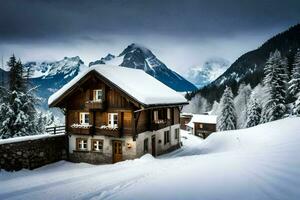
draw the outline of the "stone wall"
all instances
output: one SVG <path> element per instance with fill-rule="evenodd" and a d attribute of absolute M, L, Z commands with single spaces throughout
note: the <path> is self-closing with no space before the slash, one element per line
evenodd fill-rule
<path fill-rule="evenodd" d="M 61 160 L 67 159 L 67 155 L 68 139 L 66 135 L 58 135 L 56 136 L 43 137 L 39 139 L 32 139 L 16 142 L 0 144 L 0 170 L 3 169 L 7 171 L 16 171 L 24 168 L 27 169 L 33 169 L 51 163 Z"/>

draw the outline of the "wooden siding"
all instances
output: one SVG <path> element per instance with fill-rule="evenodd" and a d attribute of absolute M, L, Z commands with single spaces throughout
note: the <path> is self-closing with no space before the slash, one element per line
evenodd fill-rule
<path fill-rule="evenodd" d="M 132 113 L 130 112 L 124 112 L 123 117 L 123 134 L 126 135 L 132 135 Z"/>
<path fill-rule="evenodd" d="M 150 111 L 146 110 L 143 110 L 145 111 L 141 111 L 138 118 L 137 129 L 137 133 L 139 133 L 147 131 L 149 127 L 148 125 L 150 122 L 148 112 Z"/>
<path fill-rule="evenodd" d="M 199 123 L 194 123 L 194 127 L 195 131 L 194 129 L 195 135 L 196 135 L 205 139 L 206 138 L 211 134 L 211 133 L 216 131 L 216 124 Z"/>
<path fill-rule="evenodd" d="M 180 122 L 180 112 L 178 107 L 175 107 L 174 110 L 174 124 L 179 124 Z"/>
<path fill-rule="evenodd" d="M 201 123 L 194 123 L 195 130 L 204 130 L 214 132 L 216 131 L 216 124 L 211 124 Z M 201 129 L 201 124 L 202 124 L 202 128 Z"/>
<path fill-rule="evenodd" d="M 96 129 L 104 125 L 108 125 L 108 113 L 118 113 L 118 130 L 110 135 L 120 135 L 121 137 L 124 135 L 134 135 L 149 130 L 154 130 L 152 125 L 153 121 L 153 112 L 155 109 L 148 109 L 135 113 L 135 111 L 142 108 L 139 106 L 123 93 L 112 87 L 106 84 L 98 78 L 92 75 L 82 83 L 70 94 L 66 98 L 64 103 L 66 110 L 66 122 L 68 133 L 75 134 L 88 133 L 88 131 L 77 131 L 76 128 L 70 128 L 74 124 L 79 124 L 79 112 L 90 112 L 90 123 L 93 127 L 90 129 L 90 133 L 101 134 L 106 131 L 96 131 Z M 167 122 L 159 125 L 164 127 L 179 123 L 179 107 L 170 107 L 170 119 L 167 119 L 167 107 L 162 108 L 158 108 L 155 110 L 160 110 L 159 117 Z M 93 100 L 93 91 L 97 89 L 102 89 L 104 95 L 101 106 L 88 106 L 88 103 Z"/>
<path fill-rule="evenodd" d="M 108 89 L 106 100 L 107 100 L 107 106 L 113 108 L 123 108 L 121 109 L 128 108 L 132 108 L 130 104 L 130 101 L 125 98 L 119 94 L 116 90 L 112 89 Z"/>

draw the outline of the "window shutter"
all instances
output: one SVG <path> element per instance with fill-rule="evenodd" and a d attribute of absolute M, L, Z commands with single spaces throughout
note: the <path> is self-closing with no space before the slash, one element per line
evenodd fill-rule
<path fill-rule="evenodd" d="M 82 113 L 79 113 L 79 123 L 82 124 L 83 122 L 83 118 Z"/>
<path fill-rule="evenodd" d="M 170 108 L 167 108 L 167 119 L 171 119 L 171 112 Z"/>
<path fill-rule="evenodd" d="M 158 111 L 154 111 L 154 121 L 157 121 L 158 119 Z"/>
<path fill-rule="evenodd" d="M 96 100 L 96 90 L 93 90 L 93 100 Z"/>

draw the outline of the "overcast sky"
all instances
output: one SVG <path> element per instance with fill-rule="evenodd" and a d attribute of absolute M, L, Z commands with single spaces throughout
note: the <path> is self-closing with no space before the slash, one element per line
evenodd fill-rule
<path fill-rule="evenodd" d="M 267 39 L 277 33 L 286 29 L 292 25 L 300 22 L 300 0 L 206 0 L 169 0 L 87 0 L 83 1 L 75 0 L 66 1 L 36 0 L 8 0 L 0 2 L 0 53 L 6 58 L 13 53 L 23 61 L 36 60 L 54 60 L 61 59 L 65 56 L 75 56 L 79 55 L 86 64 L 102 57 L 109 53 L 118 54 L 128 45 L 133 42 L 143 44 L 147 47 L 172 69 L 181 73 L 185 73 L 189 67 L 200 65 L 207 59 L 213 57 L 222 57 L 232 62 L 242 54 L 259 46 Z"/>

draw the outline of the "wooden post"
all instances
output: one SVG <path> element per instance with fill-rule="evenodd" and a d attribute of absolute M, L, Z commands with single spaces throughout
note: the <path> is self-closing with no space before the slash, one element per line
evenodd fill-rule
<path fill-rule="evenodd" d="M 69 118 L 68 114 L 69 116 L 68 109 L 69 108 L 67 108 L 64 113 L 65 113 L 65 133 L 68 133 L 68 116 Z"/>

